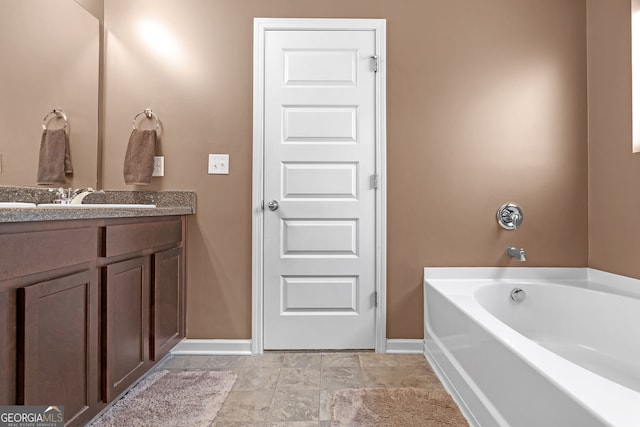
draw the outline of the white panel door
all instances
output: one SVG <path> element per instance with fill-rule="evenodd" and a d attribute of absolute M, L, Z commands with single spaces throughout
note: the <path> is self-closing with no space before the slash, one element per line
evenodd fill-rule
<path fill-rule="evenodd" d="M 375 345 L 375 190 L 371 184 L 371 176 L 375 174 L 375 77 L 370 56 L 375 54 L 375 31 L 267 31 L 265 38 L 264 151 L 264 349 L 373 349 Z M 266 206 L 272 200 L 279 204 L 275 211 Z"/>

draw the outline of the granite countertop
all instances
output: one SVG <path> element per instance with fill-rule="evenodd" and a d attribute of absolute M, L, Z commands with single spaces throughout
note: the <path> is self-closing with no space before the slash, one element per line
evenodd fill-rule
<path fill-rule="evenodd" d="M 190 215 L 196 213 L 195 192 L 191 191 L 105 191 L 88 194 L 82 203 L 97 204 L 155 204 L 157 208 L 66 208 L 62 207 L 8 208 L 0 208 L 0 223 L 85 219 L 99 219 L 133 217 L 146 217 L 184 215 Z M 0 201 L 14 202 L 45 203 L 52 203 L 55 195 L 47 189 L 26 187 L 8 187 L 0 186 Z"/>

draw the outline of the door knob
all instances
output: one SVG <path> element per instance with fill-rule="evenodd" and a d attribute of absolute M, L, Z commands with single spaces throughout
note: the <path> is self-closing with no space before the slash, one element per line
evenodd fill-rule
<path fill-rule="evenodd" d="M 277 200 L 271 200 L 273 201 L 269 201 L 267 205 L 268 207 L 271 211 L 275 211 L 279 208 L 279 204 Z"/>

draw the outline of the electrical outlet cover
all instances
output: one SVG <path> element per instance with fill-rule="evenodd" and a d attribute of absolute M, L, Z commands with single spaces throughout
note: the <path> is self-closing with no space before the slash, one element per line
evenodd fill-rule
<path fill-rule="evenodd" d="M 152 176 L 156 177 L 160 177 L 164 176 L 164 156 L 154 156 L 154 166 Z"/>
<path fill-rule="evenodd" d="M 229 154 L 209 154 L 208 165 L 208 174 L 229 174 Z"/>

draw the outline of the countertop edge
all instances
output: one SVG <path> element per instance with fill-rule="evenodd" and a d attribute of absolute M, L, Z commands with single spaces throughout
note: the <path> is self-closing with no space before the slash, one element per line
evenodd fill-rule
<path fill-rule="evenodd" d="M 81 209 L 39 208 L 6 208 L 0 209 L 0 223 L 8 223 L 29 222 L 84 219 L 134 218 L 139 217 L 174 216 L 190 215 L 195 214 L 195 210 L 191 207 L 157 207 L 155 208 L 103 208 Z"/>

